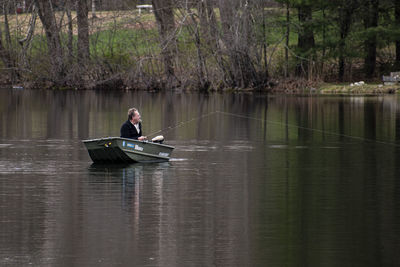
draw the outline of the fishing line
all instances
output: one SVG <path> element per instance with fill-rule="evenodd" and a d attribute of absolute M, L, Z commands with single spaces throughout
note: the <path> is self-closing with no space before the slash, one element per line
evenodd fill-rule
<path fill-rule="evenodd" d="M 360 137 L 343 134 L 332 132 L 327 131 L 318 129 L 301 126 L 292 124 L 274 121 L 270 121 L 270 120 L 253 117 L 226 112 L 220 111 L 216 111 L 216 113 L 218 113 L 235 117 L 255 120 L 277 125 L 284 126 L 307 130 L 309 131 L 313 131 L 325 134 L 343 137 L 364 141 L 366 141 L 389 145 L 400 147 L 400 144 L 371 139 Z"/>
<path fill-rule="evenodd" d="M 147 136 L 151 136 L 156 134 L 159 133 L 163 132 L 164 134 L 174 129 L 179 128 L 187 124 L 200 119 L 210 116 L 218 112 L 219 111 L 214 111 L 207 113 L 207 114 L 196 117 L 183 122 L 179 122 L 179 123 L 173 126 L 170 126 L 160 130 L 151 133 Z"/>
<path fill-rule="evenodd" d="M 218 113 L 224 115 L 254 120 L 264 122 L 281 126 L 286 126 L 320 133 L 330 135 L 348 138 L 363 141 L 374 142 L 376 143 L 400 147 L 400 144 L 371 139 L 355 136 L 344 134 L 337 133 L 313 128 L 302 126 L 286 123 L 264 119 L 243 115 L 227 112 L 217 110 L 208 113 L 179 123 L 173 126 L 170 126 L 165 128 L 149 134 L 148 136 L 150 136 L 163 132 L 164 134 L 170 131 L 181 127 L 187 124 L 212 115 Z"/>

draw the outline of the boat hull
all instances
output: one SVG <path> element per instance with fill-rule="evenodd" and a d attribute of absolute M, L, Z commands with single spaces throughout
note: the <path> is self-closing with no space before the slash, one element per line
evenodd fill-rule
<path fill-rule="evenodd" d="M 160 162 L 169 161 L 172 152 L 174 147 L 166 145 L 150 142 L 117 137 L 106 138 L 87 140 L 83 141 L 87 149 L 90 156 L 94 163 L 123 163 L 146 162 Z"/>

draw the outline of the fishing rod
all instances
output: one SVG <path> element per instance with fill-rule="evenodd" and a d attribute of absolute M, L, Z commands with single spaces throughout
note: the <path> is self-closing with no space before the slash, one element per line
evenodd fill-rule
<path fill-rule="evenodd" d="M 164 134 L 174 129 L 180 128 L 181 127 L 187 124 L 198 120 L 212 115 L 218 112 L 219 111 L 213 111 L 203 115 L 199 116 L 194 118 L 192 118 L 186 121 L 180 122 L 177 124 L 173 126 L 169 126 L 163 129 L 159 130 L 155 132 L 150 133 L 148 136 L 150 136 L 154 135 L 158 133 L 164 133 Z"/>

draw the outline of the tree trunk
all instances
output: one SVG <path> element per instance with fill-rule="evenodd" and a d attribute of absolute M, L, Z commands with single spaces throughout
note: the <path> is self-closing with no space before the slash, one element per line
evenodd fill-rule
<path fill-rule="evenodd" d="M 289 46 L 290 28 L 290 9 L 289 0 L 287 0 L 286 3 L 286 34 L 285 53 L 285 77 L 288 78 L 289 74 L 289 56 L 288 54 L 289 50 Z"/>
<path fill-rule="evenodd" d="M 323 22 L 322 35 L 322 54 L 321 67 L 320 72 L 323 76 L 324 74 L 324 69 L 325 65 L 324 64 L 326 53 L 326 6 L 323 6 L 322 13 Z"/>
<path fill-rule="evenodd" d="M 314 35 L 312 25 L 310 25 L 312 18 L 312 9 L 311 5 L 307 5 L 301 4 L 303 5 L 298 6 L 298 17 L 300 24 L 300 30 L 298 36 L 298 47 L 300 54 L 302 58 L 298 64 L 296 68 L 296 74 L 300 76 L 303 72 L 308 77 L 309 70 L 308 65 L 309 67 L 309 62 L 304 58 L 308 58 L 311 51 L 315 45 Z"/>
<path fill-rule="evenodd" d="M 72 8 L 72 0 L 67 0 L 66 3 L 67 24 L 68 26 L 68 41 L 67 45 L 68 51 L 68 59 L 69 63 L 72 63 L 73 53 L 73 26 L 71 10 Z"/>
<path fill-rule="evenodd" d="M 85 68 L 89 60 L 90 53 L 89 52 L 89 26 L 88 19 L 89 5 L 87 0 L 76 0 L 77 14 L 78 37 L 77 47 L 78 63 L 82 68 Z"/>
<path fill-rule="evenodd" d="M 10 9 L 9 7 L 10 1 L 7 1 L 7 4 L 4 4 L 3 2 L 3 12 L 4 16 L 5 32 L 6 40 L 8 48 L 10 49 L 12 44 L 11 43 L 11 37 L 9 23 L 8 19 L 9 9 Z"/>
<path fill-rule="evenodd" d="M 10 71 L 10 75 L 11 83 L 14 83 L 17 77 L 16 64 L 13 58 L 13 54 L 12 47 L 10 31 L 8 20 L 9 6 L 9 0 L 6 5 L 4 2 L 3 4 L 4 24 L 5 28 L 6 46 L 3 44 L 2 39 L 2 35 L 3 37 L 1 30 L 0 31 L 0 38 L 1 44 L 0 51 L 0 55 L 5 65 Z"/>
<path fill-rule="evenodd" d="M 400 1 L 398 0 L 394 0 L 395 4 L 395 21 L 398 28 L 400 27 Z M 400 68 L 400 40 L 398 41 L 396 41 L 396 67 L 399 68 Z"/>
<path fill-rule="evenodd" d="M 231 32 L 232 32 L 231 28 L 234 27 L 235 17 L 236 19 L 236 14 L 235 14 L 238 10 L 238 0 L 218 0 L 218 5 L 220 16 L 222 32 L 224 41 L 227 42 L 232 42 L 233 37 Z"/>
<path fill-rule="evenodd" d="M 161 55 L 164 67 L 164 73 L 168 81 L 171 81 L 172 78 L 175 77 L 174 70 L 174 49 L 176 48 L 175 31 L 175 24 L 172 0 L 152 0 L 152 4 L 154 9 L 154 12 L 160 36 Z"/>
<path fill-rule="evenodd" d="M 259 10 L 261 10 L 261 14 L 262 34 L 262 39 L 261 43 L 262 53 L 261 53 L 263 56 L 262 60 L 264 64 L 260 68 L 264 70 L 264 79 L 266 82 L 269 78 L 269 74 L 268 67 L 269 69 L 268 63 L 269 65 L 267 54 L 268 43 L 267 42 L 267 32 L 266 17 L 266 13 L 265 11 L 263 2 L 259 2 L 257 6 L 255 7 Z"/>
<path fill-rule="evenodd" d="M 377 37 L 375 33 L 369 33 L 366 41 L 365 42 L 365 53 L 366 55 L 364 59 L 364 71 L 367 78 L 369 78 L 373 76 L 375 72 L 376 62 Z M 364 21 L 365 29 L 367 30 L 371 28 L 374 28 L 378 26 L 379 4 L 379 0 L 367 0 L 365 7 L 366 9 Z"/>
<path fill-rule="evenodd" d="M 199 16 L 200 22 L 201 35 L 207 40 L 209 40 L 208 36 L 209 34 L 208 30 L 209 21 L 208 23 L 207 9 L 206 2 L 205 1 L 197 0 L 197 8 Z"/>
<path fill-rule="evenodd" d="M 339 14 L 339 26 L 340 30 L 339 51 L 339 64 L 338 79 L 342 82 L 344 78 L 345 68 L 345 58 L 346 40 L 348 36 L 350 30 L 353 12 L 356 7 L 355 1 L 351 0 L 345 0 L 343 1 L 342 1 L 341 5 L 338 10 Z"/>
<path fill-rule="evenodd" d="M 2 31 L 0 27 L 0 57 L 6 67 L 10 69 L 10 75 L 11 83 L 14 83 L 14 71 L 13 69 L 11 57 L 9 53 L 5 47 L 4 47 L 2 39 Z"/>
<path fill-rule="evenodd" d="M 93 19 L 97 18 L 96 11 L 96 3 L 95 1 L 97 0 L 93 0 L 91 1 L 92 13 L 92 17 Z"/>
<path fill-rule="evenodd" d="M 54 82 L 58 84 L 62 84 L 63 82 L 64 73 L 63 52 L 60 40 L 59 29 L 57 26 L 56 20 L 51 1 L 47 0 L 35 0 L 38 10 L 39 17 L 41 21 L 46 34 L 48 51 L 49 54 L 51 67 L 49 71 L 50 75 L 50 79 Z"/>

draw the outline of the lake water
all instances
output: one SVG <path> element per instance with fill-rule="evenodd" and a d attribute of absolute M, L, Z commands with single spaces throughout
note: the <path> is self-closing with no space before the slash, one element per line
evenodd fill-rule
<path fill-rule="evenodd" d="M 224 94 L 70 91 L 30 91 L 1 89 L 0 94 L 0 266 L 400 266 L 400 98 L 395 96 L 375 97 L 290 97 L 240 93 Z M 141 111 L 145 135 L 162 130 L 168 144 L 175 146 L 172 161 L 159 164 L 93 165 L 81 140 L 119 135 L 119 128 L 126 119 L 127 109 L 133 106 Z"/>

